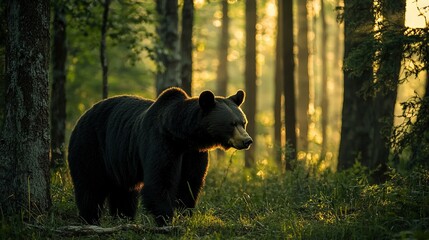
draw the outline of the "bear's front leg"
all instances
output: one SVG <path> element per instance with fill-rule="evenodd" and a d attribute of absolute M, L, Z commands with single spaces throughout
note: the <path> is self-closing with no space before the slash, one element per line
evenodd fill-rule
<path fill-rule="evenodd" d="M 174 212 L 172 201 L 173 201 L 173 196 L 171 192 L 161 186 L 157 186 L 156 184 L 145 185 L 142 192 L 143 198 L 143 203 L 146 209 L 153 215 L 158 226 L 164 226 L 170 224 L 173 216 Z"/>
<path fill-rule="evenodd" d="M 188 210 L 184 213 L 191 215 L 192 214 L 192 210 L 195 206 L 198 199 L 200 193 L 204 185 L 205 179 L 206 174 L 208 166 L 208 152 L 189 151 L 184 154 L 182 160 L 182 169 L 180 181 L 178 188 L 177 195 L 176 205 L 180 208 Z"/>
<path fill-rule="evenodd" d="M 159 157 L 156 161 L 152 161 L 152 163 L 157 163 L 145 167 L 144 176 L 144 186 L 142 191 L 143 203 L 145 207 L 150 213 L 154 215 L 156 222 L 160 227 L 171 223 L 174 212 L 174 202 L 176 198 L 177 189 L 181 170 L 181 159 L 176 156 L 176 159 L 168 161 L 164 161 L 162 166 L 163 161 Z"/>

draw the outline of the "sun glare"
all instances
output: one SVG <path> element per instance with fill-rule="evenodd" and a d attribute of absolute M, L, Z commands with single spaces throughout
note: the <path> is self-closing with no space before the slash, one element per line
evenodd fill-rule
<path fill-rule="evenodd" d="M 429 22 L 429 0 L 407 0 L 406 11 L 405 24 L 407 27 L 418 28 L 425 28 Z"/>

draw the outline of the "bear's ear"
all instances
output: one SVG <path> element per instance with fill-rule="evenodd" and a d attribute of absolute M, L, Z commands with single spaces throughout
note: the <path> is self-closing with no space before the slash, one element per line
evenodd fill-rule
<path fill-rule="evenodd" d="M 215 101 L 215 97 L 213 93 L 210 91 L 205 91 L 201 93 L 199 97 L 199 104 L 202 109 L 207 110 L 212 108 L 216 105 Z"/>
<path fill-rule="evenodd" d="M 236 94 L 229 97 L 228 98 L 234 102 L 237 106 L 239 106 L 244 102 L 245 98 L 245 92 L 242 90 L 238 90 Z"/>

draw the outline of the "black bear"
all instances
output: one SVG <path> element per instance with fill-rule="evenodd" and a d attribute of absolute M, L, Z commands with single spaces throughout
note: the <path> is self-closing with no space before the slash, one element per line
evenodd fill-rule
<path fill-rule="evenodd" d="M 117 96 L 99 102 L 82 115 L 71 134 L 68 159 L 70 171 L 74 186 L 76 201 L 80 216 L 89 224 L 98 224 L 104 202 L 108 199 L 110 213 L 115 216 L 134 218 L 136 212 L 140 190 L 145 208 L 154 216 L 158 225 L 168 224 L 175 208 L 194 208 L 205 179 L 208 163 L 208 150 L 217 147 L 225 149 L 232 147 L 238 149 L 248 149 L 253 141 L 245 130 L 247 122 L 246 117 L 240 107 L 244 100 L 246 94 L 241 90 L 228 98 L 216 96 L 210 91 L 205 91 L 195 98 L 188 97 L 184 91 L 178 88 L 171 88 L 166 90 L 154 101 L 134 96 Z"/>

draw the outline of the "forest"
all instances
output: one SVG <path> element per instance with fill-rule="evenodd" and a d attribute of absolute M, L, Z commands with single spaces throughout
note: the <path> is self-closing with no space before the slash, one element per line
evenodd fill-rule
<path fill-rule="evenodd" d="M 429 239 L 429 0 L 104 0 L 4 0 L 0 5 L 0 239 L 238 239 Z M 192 215 L 178 209 L 168 226 L 158 227 L 153 217 L 139 201 L 135 219 L 118 218 L 109 214 L 107 202 L 100 210 L 103 214 L 99 226 L 89 225 L 80 218 L 67 159 L 71 132 L 81 116 L 97 102 L 119 95 L 136 95 L 149 99 L 155 99 L 169 87 L 180 87 L 191 97 L 197 97 L 207 89 L 219 96 L 231 96 L 241 89 L 247 94 L 241 107 L 247 118 L 247 131 L 254 141 L 248 150 L 209 150 L 208 155 L 210 160 L 204 186 Z"/>

